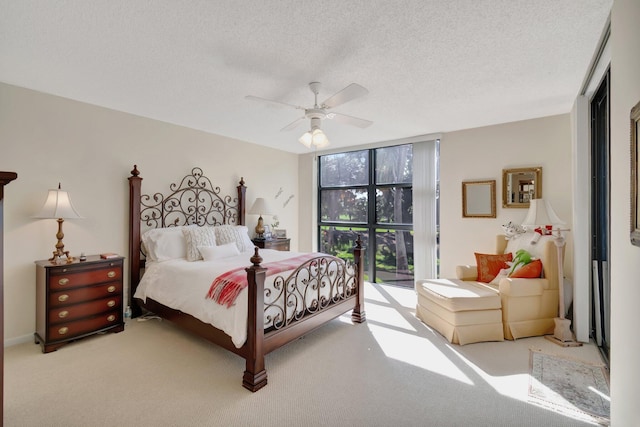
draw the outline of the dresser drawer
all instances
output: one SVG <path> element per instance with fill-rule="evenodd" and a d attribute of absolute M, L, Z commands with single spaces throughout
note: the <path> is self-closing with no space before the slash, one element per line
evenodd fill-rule
<path fill-rule="evenodd" d="M 122 291 L 122 282 L 114 282 L 100 285 L 74 289 L 62 292 L 52 292 L 49 297 L 49 305 L 51 309 L 72 304 L 104 298 L 111 296 L 121 295 Z"/>
<path fill-rule="evenodd" d="M 103 268 L 83 271 L 82 270 L 62 269 L 52 271 L 49 277 L 49 289 L 52 291 L 64 290 L 77 287 L 112 281 L 119 281 L 122 277 L 122 269 L 121 262 L 113 262 L 112 265 L 107 265 Z"/>
<path fill-rule="evenodd" d="M 119 310 L 111 312 L 105 313 L 98 316 L 86 319 L 50 326 L 48 330 L 48 341 L 52 341 L 61 340 L 106 328 L 117 325 L 121 322 L 121 314 Z"/>
<path fill-rule="evenodd" d="M 93 301 L 86 303 L 84 303 L 52 309 L 49 313 L 49 321 L 51 324 L 69 322 L 81 318 L 105 312 L 117 310 L 121 310 L 121 299 L 120 295 L 115 295 L 112 297 Z"/>

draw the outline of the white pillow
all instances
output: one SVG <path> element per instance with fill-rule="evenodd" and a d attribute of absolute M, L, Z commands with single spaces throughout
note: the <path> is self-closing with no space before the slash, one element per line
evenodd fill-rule
<path fill-rule="evenodd" d="M 197 248 L 205 261 L 211 261 L 226 258 L 241 254 L 234 241 L 229 243 L 217 246 L 201 246 Z"/>
<path fill-rule="evenodd" d="M 253 249 L 254 245 L 249 236 L 247 226 L 222 225 L 214 227 L 216 239 L 218 245 L 223 245 L 234 241 L 237 247 L 240 252 L 245 252 Z"/>
<path fill-rule="evenodd" d="M 187 261 L 194 261 L 201 260 L 202 256 L 198 248 L 203 246 L 207 247 L 216 245 L 216 237 L 213 228 L 209 226 L 195 226 L 184 227 L 182 231 L 186 242 L 186 255 Z"/>
<path fill-rule="evenodd" d="M 511 238 L 508 242 L 504 253 L 511 253 L 515 256 L 516 252 L 522 248 L 531 254 L 535 258 L 541 259 L 543 254 L 545 243 L 549 240 L 555 239 L 554 237 L 549 235 L 545 236 L 541 236 L 539 233 L 528 231 L 525 233 L 516 235 Z M 531 243 L 537 239 L 538 239 L 536 243 Z"/>
<path fill-rule="evenodd" d="M 510 266 L 509 268 L 501 269 L 499 273 L 496 276 L 496 277 L 488 284 L 497 286 L 502 279 L 508 277 L 508 274 L 511 268 Z"/>
<path fill-rule="evenodd" d="M 165 261 L 173 259 L 186 258 L 186 243 L 182 231 L 183 226 L 171 227 L 151 229 L 142 234 L 141 238 L 144 252 L 146 256 L 147 260 L 157 262 Z"/>

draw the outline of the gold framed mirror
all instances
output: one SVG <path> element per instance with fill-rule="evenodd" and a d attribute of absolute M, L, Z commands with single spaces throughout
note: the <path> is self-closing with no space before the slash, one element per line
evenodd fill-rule
<path fill-rule="evenodd" d="M 496 180 L 486 180 L 484 181 L 466 181 L 462 182 L 462 216 L 465 218 L 496 218 Z"/>
<path fill-rule="evenodd" d="M 542 198 L 542 166 L 537 167 L 508 169 L 503 170 L 502 190 L 503 208 L 528 208 L 530 199 L 535 199 Z"/>
<path fill-rule="evenodd" d="M 631 226 L 630 239 L 632 244 L 636 246 L 640 246 L 640 201 L 638 195 L 640 188 L 640 180 L 638 172 L 639 145 L 640 125 L 640 101 L 631 109 L 630 118 L 630 145 L 631 171 L 630 175 L 631 181 L 631 210 L 630 214 L 631 220 Z"/>

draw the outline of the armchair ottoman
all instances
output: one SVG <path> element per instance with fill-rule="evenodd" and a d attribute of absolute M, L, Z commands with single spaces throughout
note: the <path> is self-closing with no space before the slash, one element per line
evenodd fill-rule
<path fill-rule="evenodd" d="M 416 314 L 419 319 L 436 330 L 452 343 L 461 345 L 484 341 L 500 341 L 504 339 L 503 333 L 502 314 L 500 297 L 495 290 L 476 282 L 467 282 L 456 279 L 432 279 L 430 280 L 418 280 L 416 284 L 417 300 Z"/>

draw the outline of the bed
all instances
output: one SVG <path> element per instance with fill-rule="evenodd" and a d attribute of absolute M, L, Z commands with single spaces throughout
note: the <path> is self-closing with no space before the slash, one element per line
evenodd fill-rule
<path fill-rule="evenodd" d="M 166 194 L 143 195 L 140 172 L 135 164 L 129 179 L 129 268 L 130 284 L 129 301 L 134 318 L 148 311 L 182 328 L 243 357 L 246 364 L 241 384 L 253 393 L 268 384 L 264 356 L 350 310 L 352 321 L 359 324 L 365 321 L 363 286 L 364 274 L 364 249 L 358 235 L 353 250 L 353 261 L 345 261 L 327 254 L 291 254 L 253 247 L 247 248 L 246 238 L 236 241 L 237 250 L 223 259 L 213 257 L 191 262 L 183 259 L 162 259 L 150 257 L 153 250 L 142 243 L 149 234 L 169 235 L 181 227 L 185 236 L 196 231 L 210 233 L 210 228 L 224 237 L 224 231 L 245 233 L 246 185 L 241 177 L 236 195 L 222 195 L 219 187 L 214 187 L 200 168 L 193 168 L 190 174 L 170 185 Z M 245 284 L 225 306 L 205 292 L 208 286 L 212 292 L 222 270 L 240 275 Z M 162 290 L 154 294 L 155 279 L 165 278 L 164 285 L 157 285 L 161 290 L 181 286 L 197 289 L 181 293 L 179 297 L 167 297 Z M 209 313 L 209 307 L 227 316 L 226 320 L 217 320 L 217 315 Z M 215 248 L 216 252 L 224 246 L 232 247 L 232 243 L 226 242 Z M 194 294 L 194 300 L 188 300 L 185 294 Z M 229 318 L 235 318 L 238 323 L 229 322 Z M 274 270 L 279 263 L 283 266 Z M 193 250 L 193 244 L 186 251 Z"/>

